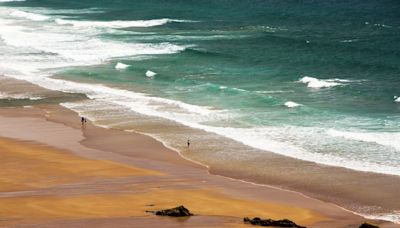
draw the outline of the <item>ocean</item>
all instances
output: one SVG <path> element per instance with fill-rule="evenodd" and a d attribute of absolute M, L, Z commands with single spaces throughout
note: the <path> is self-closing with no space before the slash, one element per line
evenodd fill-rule
<path fill-rule="evenodd" d="M 275 154 L 324 165 L 400 177 L 400 1 L 355 0 L 347 1 L 332 0 L 320 1 L 236 0 L 151 0 L 147 1 L 127 0 L 87 0 L 73 1 L 51 0 L 0 0 L 0 74 L 29 81 L 46 88 L 72 93 L 84 93 L 91 99 L 79 102 L 68 102 L 61 105 L 78 112 L 101 126 L 139 132 L 153 136 L 188 158 L 212 167 L 247 162 L 248 167 L 255 167 L 250 171 L 244 166 L 229 167 L 233 171 L 262 175 L 263 170 L 250 162 L 256 158 L 260 161 L 271 152 Z M 6 101 L 32 98 L 33 102 L 41 100 L 27 93 L 18 95 L 0 93 L 0 106 Z M 191 139 L 195 153 L 184 150 L 187 139 Z M 397 207 L 397 213 L 392 211 L 391 220 L 400 220 Z"/>

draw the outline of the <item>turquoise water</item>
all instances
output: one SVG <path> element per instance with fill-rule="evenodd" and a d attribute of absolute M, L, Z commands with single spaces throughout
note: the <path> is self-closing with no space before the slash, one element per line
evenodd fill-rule
<path fill-rule="evenodd" d="M 301 1 L 212 1 L 135 1 L 131 0 L 107 1 L 84 0 L 80 1 L 42 0 L 10 1 L 2 0 L 0 6 L 0 73 L 27 80 L 48 88 L 65 91 L 85 93 L 91 98 L 114 108 L 127 108 L 141 114 L 169 119 L 190 127 L 203 129 L 241 142 L 248 146 L 318 163 L 400 176 L 400 97 L 400 35 L 400 3 L 396 1 Z M 156 73 L 152 78 L 145 75 L 148 71 Z M 115 69 L 118 63 L 126 64 L 120 69 Z"/>

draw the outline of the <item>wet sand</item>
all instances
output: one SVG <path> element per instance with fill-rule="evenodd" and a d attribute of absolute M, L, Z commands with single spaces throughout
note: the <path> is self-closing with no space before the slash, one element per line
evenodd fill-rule
<path fill-rule="evenodd" d="M 309 198 L 297 193 L 242 182 L 208 174 L 206 168 L 183 159 L 175 152 L 166 148 L 159 142 L 149 137 L 138 134 L 100 128 L 89 123 L 83 129 L 76 114 L 57 105 L 46 105 L 33 108 L 0 108 L 0 142 L 2 171 L 0 173 L 0 225 L 12 227 L 118 227 L 127 227 L 133 224 L 137 227 L 152 227 L 160 225 L 167 227 L 242 227 L 249 226 L 242 223 L 242 216 L 254 216 L 277 219 L 286 218 L 293 220 L 298 224 L 315 227 L 343 227 L 356 226 L 365 220 L 332 204 Z M 158 218 L 144 211 L 173 207 L 182 204 L 189 208 L 196 216 L 188 219 L 166 218 Z M 390 223 L 375 221 L 386 227 L 392 227 Z"/>

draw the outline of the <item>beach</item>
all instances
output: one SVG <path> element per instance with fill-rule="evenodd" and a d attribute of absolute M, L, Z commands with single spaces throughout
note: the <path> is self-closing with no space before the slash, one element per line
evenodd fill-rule
<path fill-rule="evenodd" d="M 366 220 L 384 227 L 398 227 L 400 223 L 400 94 L 400 26 L 398 1 L 318 1 L 232 0 L 228 1 L 162 0 L 86 0 L 74 1 L 52 0 L 0 0 L 0 139 L 2 168 L 0 179 L 0 225 L 8 227 L 76 227 L 145 226 L 195 227 L 248 226 L 242 218 L 289 219 L 308 227 L 357 227 Z M 174 219 L 155 216 L 153 211 L 180 206 L 186 207 L 195 215 L 187 219 Z"/>
<path fill-rule="evenodd" d="M 0 226 L 5 227 L 72 227 L 120 227 L 152 227 L 162 225 L 166 227 L 250 227 L 242 221 L 244 217 L 257 217 L 277 219 L 287 218 L 307 227 L 355 227 L 367 220 L 333 204 L 310 198 L 298 193 L 209 174 L 207 167 L 185 160 L 176 152 L 167 148 L 161 143 L 147 136 L 136 133 L 98 127 L 89 122 L 85 126 L 81 125 L 79 115 L 56 104 L 40 104 L 35 106 L 15 107 L 4 107 L 0 109 L 0 135 L 1 161 Z M 145 211 L 175 207 L 180 205 L 188 207 L 195 216 L 186 219 L 174 218 L 160 218 Z M 372 221 L 384 227 L 396 227 L 395 224 L 382 221 Z"/>

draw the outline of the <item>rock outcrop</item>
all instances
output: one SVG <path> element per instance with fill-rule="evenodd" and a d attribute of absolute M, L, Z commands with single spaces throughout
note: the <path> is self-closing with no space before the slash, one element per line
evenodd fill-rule
<path fill-rule="evenodd" d="M 363 223 L 363 224 L 358 227 L 360 228 L 379 228 L 379 226 L 371 224 L 366 222 L 367 223 Z"/>
<path fill-rule="evenodd" d="M 154 211 L 147 211 L 159 216 L 165 216 L 180 217 L 189 216 L 193 215 L 188 209 L 183 206 L 179 206 L 174 208 L 169 209 Z"/>
<path fill-rule="evenodd" d="M 249 223 L 253 225 L 264 226 L 283 227 L 290 227 L 301 228 L 305 228 L 305 227 L 297 225 L 296 223 L 287 219 L 279 220 L 265 219 L 261 219 L 257 217 L 251 219 L 247 217 L 245 217 L 243 221 L 246 223 Z"/>

